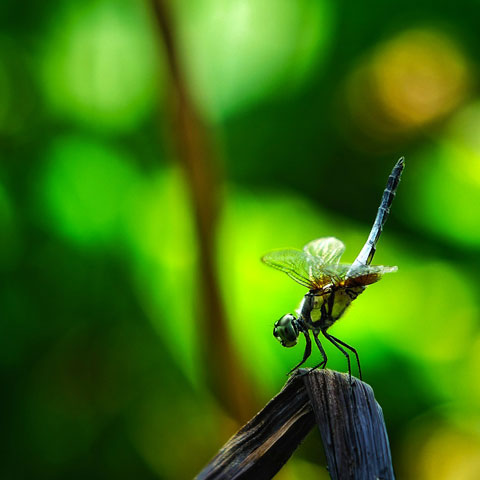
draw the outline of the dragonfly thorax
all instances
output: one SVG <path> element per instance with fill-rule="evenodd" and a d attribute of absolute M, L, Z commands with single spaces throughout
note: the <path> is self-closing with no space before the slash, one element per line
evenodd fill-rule
<path fill-rule="evenodd" d="M 317 291 L 311 290 L 304 298 L 301 304 L 299 311 L 302 320 L 308 328 L 326 330 L 341 317 L 354 299 L 366 289 L 362 286 L 353 287 L 334 286 L 327 290 Z"/>

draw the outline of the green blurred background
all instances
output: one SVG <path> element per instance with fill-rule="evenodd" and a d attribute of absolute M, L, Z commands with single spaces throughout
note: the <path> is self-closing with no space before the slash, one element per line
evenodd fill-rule
<path fill-rule="evenodd" d="M 480 479 L 480 187 L 479 2 L 380 1 L 286 0 L 90 0 L 2 1 L 0 5 L 0 263 L 1 479 L 113 478 L 118 479 L 192 479 L 239 426 L 265 404 L 286 382 L 286 373 L 302 356 L 303 348 L 283 349 L 272 336 L 273 321 L 296 308 L 305 291 L 300 285 L 261 264 L 259 258 L 271 248 L 300 247 L 316 237 L 337 236 L 348 246 L 342 261 L 352 261 L 367 237 L 389 172 L 399 156 L 406 155 L 406 169 L 374 263 L 399 266 L 399 270 L 367 290 L 331 332 L 358 349 L 365 375 L 384 411 L 398 479 Z M 318 431 L 314 431 L 276 478 L 285 479 L 327 478 Z M 345 358 L 327 345 L 330 368 L 346 371 Z"/>

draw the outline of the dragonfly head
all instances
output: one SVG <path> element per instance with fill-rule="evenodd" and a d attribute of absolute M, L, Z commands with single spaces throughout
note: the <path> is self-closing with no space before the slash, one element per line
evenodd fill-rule
<path fill-rule="evenodd" d="M 291 314 L 286 314 L 277 321 L 274 325 L 273 333 L 275 337 L 284 347 L 292 347 L 296 345 L 299 333 L 297 321 L 295 317 Z"/>

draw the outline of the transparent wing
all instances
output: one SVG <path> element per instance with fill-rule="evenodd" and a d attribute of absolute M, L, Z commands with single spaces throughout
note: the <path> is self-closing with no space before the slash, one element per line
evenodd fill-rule
<path fill-rule="evenodd" d="M 303 251 L 316 259 L 320 263 L 324 265 L 333 264 L 338 264 L 343 253 L 344 253 L 345 249 L 343 242 L 333 237 L 324 237 L 312 241 L 304 246 Z"/>
<path fill-rule="evenodd" d="M 264 263 L 287 274 L 291 278 L 300 284 L 310 289 L 317 289 L 332 281 L 329 270 L 318 263 L 318 259 L 313 257 L 303 251 L 294 249 L 271 251 L 261 258 Z"/>
<path fill-rule="evenodd" d="M 364 286 L 372 284 L 380 280 L 385 273 L 389 273 L 397 271 L 399 267 L 393 266 L 394 267 L 375 265 L 362 265 L 354 266 L 346 264 L 341 264 L 339 265 L 331 266 L 330 269 L 336 276 L 338 280 L 345 280 L 345 286 Z"/>
<path fill-rule="evenodd" d="M 313 284 L 310 276 L 307 258 L 304 252 L 294 249 L 288 249 L 286 250 L 281 250 L 271 251 L 262 257 L 262 261 L 266 264 L 285 273 L 294 280 L 307 288 L 313 288 Z"/>

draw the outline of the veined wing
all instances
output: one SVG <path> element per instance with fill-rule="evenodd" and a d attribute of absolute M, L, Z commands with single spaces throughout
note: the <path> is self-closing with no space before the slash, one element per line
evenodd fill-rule
<path fill-rule="evenodd" d="M 393 267 L 377 265 L 359 265 L 341 264 L 328 267 L 332 275 L 336 275 L 337 281 L 344 281 L 346 287 L 361 286 L 366 286 L 374 283 L 380 280 L 385 273 L 389 273 L 397 271 L 399 267 L 391 266 Z"/>
<path fill-rule="evenodd" d="M 339 263 L 341 257 L 345 250 L 343 242 L 333 237 L 324 237 L 311 241 L 303 247 L 303 251 L 315 258 L 317 262 L 324 265 L 333 264 L 335 265 Z"/>
<path fill-rule="evenodd" d="M 291 278 L 300 284 L 310 289 L 318 289 L 331 282 L 332 280 L 328 266 L 323 266 L 318 260 L 318 258 L 306 253 L 307 252 L 295 249 L 289 249 L 285 250 L 278 250 L 267 253 L 261 260 L 268 265 L 285 273 Z"/>

